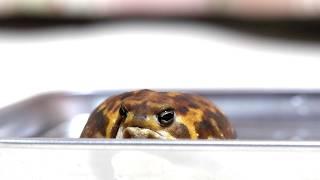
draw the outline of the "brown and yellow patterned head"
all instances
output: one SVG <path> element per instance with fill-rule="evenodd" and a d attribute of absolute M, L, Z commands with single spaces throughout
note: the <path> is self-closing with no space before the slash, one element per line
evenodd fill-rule
<path fill-rule="evenodd" d="M 110 97 L 97 107 L 92 113 L 81 135 L 82 138 L 143 138 L 166 139 L 231 139 L 235 138 L 235 132 L 230 123 L 221 111 L 216 108 L 211 102 L 199 96 L 175 92 L 157 92 L 149 90 L 141 90 L 125 93 Z"/>

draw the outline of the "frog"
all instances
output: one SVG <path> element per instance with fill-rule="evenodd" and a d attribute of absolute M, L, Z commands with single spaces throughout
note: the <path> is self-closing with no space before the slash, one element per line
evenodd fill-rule
<path fill-rule="evenodd" d="M 223 112 L 211 101 L 201 96 L 189 93 L 185 93 L 176 91 L 171 91 L 163 92 L 146 89 L 142 89 L 123 93 L 109 97 L 96 107 L 90 115 L 87 122 L 84 127 L 82 132 L 79 138 L 95 138 L 118 139 L 160 139 L 165 140 L 188 139 L 194 140 L 199 139 L 236 139 L 236 133 L 231 123 Z"/>

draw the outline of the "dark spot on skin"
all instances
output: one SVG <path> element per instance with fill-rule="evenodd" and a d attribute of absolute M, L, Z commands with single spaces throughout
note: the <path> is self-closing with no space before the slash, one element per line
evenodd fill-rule
<path fill-rule="evenodd" d="M 191 108 L 197 109 L 200 108 L 196 103 L 190 102 L 189 101 L 188 106 Z"/>
<path fill-rule="evenodd" d="M 183 107 L 179 107 L 175 110 L 182 115 L 186 115 L 188 111 L 189 111 L 187 107 L 181 106 Z"/>
<path fill-rule="evenodd" d="M 217 121 L 220 128 L 221 128 L 225 127 L 227 120 L 225 116 L 219 111 L 216 112 L 218 113 L 214 113 L 214 117 Z"/>
<path fill-rule="evenodd" d="M 222 131 L 225 136 L 226 137 L 235 138 L 236 136 L 235 132 L 234 132 L 232 127 L 228 120 L 227 120 L 226 116 L 219 111 L 216 112 L 218 113 L 214 113 L 214 118 L 216 121 L 218 126 Z"/>
<path fill-rule="evenodd" d="M 212 101 L 209 101 L 203 97 L 201 96 L 192 96 L 193 100 L 192 102 L 196 102 L 198 103 L 194 105 L 197 106 L 200 108 L 200 107 L 203 108 L 211 107 L 214 105 L 210 102 Z"/>
<path fill-rule="evenodd" d="M 177 138 L 188 139 L 190 138 L 190 136 L 188 128 L 184 125 L 180 123 L 178 123 L 176 124 L 171 127 L 170 127 L 169 131 L 171 135 L 172 133 L 172 135 Z"/>
<path fill-rule="evenodd" d="M 215 130 L 215 129 L 210 121 L 210 120 L 205 119 L 201 121 L 196 124 L 196 130 L 199 135 L 198 138 L 201 139 L 207 139 L 209 136 L 213 136 L 211 137 L 215 138 L 219 137 L 218 133 Z"/>
<path fill-rule="evenodd" d="M 96 113 L 93 118 L 96 119 L 96 126 L 98 131 L 104 136 L 106 136 L 106 131 L 105 131 L 107 124 L 106 120 L 102 112 L 103 111 L 100 111 Z"/>
<path fill-rule="evenodd" d="M 218 111 L 215 113 L 207 109 L 207 110 L 204 111 L 204 117 L 202 118 L 206 119 L 210 119 L 211 118 L 215 120 L 216 121 L 219 128 L 219 129 L 223 129 L 224 125 L 224 122 L 228 121 L 227 120 L 225 116 L 221 113 Z"/>
<path fill-rule="evenodd" d="M 201 118 L 206 119 L 212 119 L 210 120 L 215 121 L 218 127 L 218 129 L 220 129 L 224 135 L 224 137 L 229 138 L 235 138 L 235 135 L 232 128 L 227 119 L 218 109 L 217 112 L 213 112 L 208 109 L 207 108 L 204 112 L 203 117 Z M 211 126 L 213 127 L 212 124 Z"/>
<path fill-rule="evenodd" d="M 93 138 L 97 132 L 101 133 L 102 136 L 106 136 L 106 132 L 105 130 L 109 122 L 109 120 L 103 115 L 103 111 L 98 111 L 98 109 L 96 109 L 91 115 L 86 125 L 84 130 L 81 135 L 81 137 L 89 138 Z"/>
<path fill-rule="evenodd" d="M 125 92 L 127 93 L 122 93 L 124 94 L 119 95 L 119 99 L 123 100 L 128 97 L 133 95 L 133 92 Z"/>
<path fill-rule="evenodd" d="M 185 102 L 189 102 L 190 100 L 191 99 L 186 97 L 188 96 L 184 95 L 180 94 L 182 95 L 176 95 L 178 96 L 174 97 L 175 101 L 180 102 L 178 103 Z"/>
<path fill-rule="evenodd" d="M 119 107 L 120 106 L 116 103 L 123 100 L 126 98 L 131 96 L 132 94 L 133 96 L 133 92 L 126 92 L 128 93 L 124 93 L 118 96 L 115 96 L 113 97 L 108 101 L 104 103 L 108 103 L 107 104 L 108 109 L 107 107 L 108 112 L 113 112 L 114 114 L 116 110 L 117 111 Z"/>
<path fill-rule="evenodd" d="M 196 109 L 200 108 L 199 105 L 198 105 L 193 101 L 197 101 L 197 100 L 193 98 L 189 95 L 185 94 L 184 95 L 182 94 L 180 95 L 176 95 L 178 96 L 174 97 L 174 99 L 177 104 L 187 106 L 187 107 Z"/>
<path fill-rule="evenodd" d="M 205 109 L 203 112 L 203 117 L 201 118 L 206 119 L 208 119 L 216 117 L 215 113 L 209 110 L 210 109 Z"/>

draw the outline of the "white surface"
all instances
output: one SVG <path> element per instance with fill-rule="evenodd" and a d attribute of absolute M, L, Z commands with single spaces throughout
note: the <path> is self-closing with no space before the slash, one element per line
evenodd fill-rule
<path fill-rule="evenodd" d="M 5 146 L 0 144 L 0 167 L 1 171 L 0 175 L 0 179 L 16 179 L 33 180 L 44 179 L 53 180 L 57 179 L 66 180 L 72 179 L 89 180 L 101 180 L 105 179 L 116 180 L 132 180 L 139 179 L 162 180 L 181 179 L 204 180 L 257 180 L 255 179 L 268 180 L 272 179 L 279 180 L 285 179 L 296 180 L 313 180 L 319 178 L 318 163 L 320 159 L 319 149 L 276 148 L 240 147 L 212 147 L 202 148 L 198 147 L 188 148 L 177 148 L 166 146 L 161 147 L 143 146 L 135 147 L 129 146 L 125 147 L 103 146 L 64 146 L 54 145 L 50 146 L 42 145 L 7 145 Z"/>
<path fill-rule="evenodd" d="M 117 153 L 112 157 L 111 162 L 113 168 L 115 179 L 120 180 L 174 180 L 178 179 L 191 180 L 199 179 L 197 180 L 209 180 L 215 178 L 213 174 L 204 170 L 200 168 L 189 166 L 189 168 L 187 164 L 183 165 L 176 165 L 166 158 L 162 158 L 158 156 L 143 152 L 139 151 L 121 151 Z"/>
<path fill-rule="evenodd" d="M 266 38 L 257 38 L 217 27 L 195 26 L 188 24 L 181 25 L 145 24 L 121 24 L 97 25 L 87 28 L 78 29 L 66 28 L 62 31 L 43 31 L 12 33 L 0 32 L 0 72 L 1 92 L 0 107 L 7 105 L 27 97 L 44 92 L 62 90 L 82 92 L 88 92 L 97 90 L 118 89 L 156 88 L 185 88 L 254 89 L 320 89 L 320 55 L 319 46 L 315 44 L 288 43 L 284 41 L 276 42 Z"/>
<path fill-rule="evenodd" d="M 320 157 L 314 152 L 308 152 L 308 155 L 301 152 L 287 152 L 288 154 L 284 155 L 284 152 L 271 150 L 267 150 L 263 152 L 258 150 L 236 151 L 225 150 L 225 152 L 221 151 L 185 152 L 180 152 L 182 154 L 165 152 L 168 154 L 159 152 L 155 153 L 134 151 L 123 151 L 115 154 L 112 159 L 113 170 L 115 175 L 115 180 L 174 180 L 178 179 L 193 180 L 257 180 L 255 179 L 266 180 L 275 179 L 279 180 L 283 179 L 302 180 L 316 179 L 320 176 L 317 172 L 316 163 L 313 163 Z"/>

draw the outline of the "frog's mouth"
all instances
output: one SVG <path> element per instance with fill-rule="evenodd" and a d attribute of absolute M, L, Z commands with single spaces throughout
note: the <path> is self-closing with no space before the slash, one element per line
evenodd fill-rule
<path fill-rule="evenodd" d="M 169 134 L 165 132 L 161 133 L 145 128 L 137 127 L 128 127 L 124 128 L 121 126 L 118 131 L 117 136 L 116 134 L 116 139 L 126 139 L 130 138 L 143 139 L 176 139 L 173 137 Z"/>

